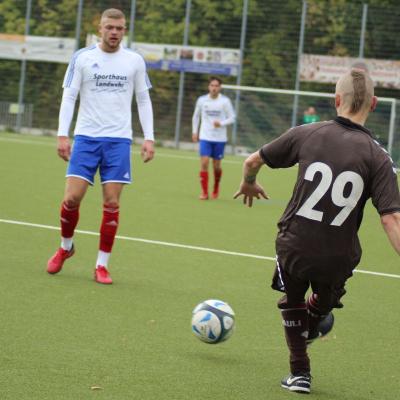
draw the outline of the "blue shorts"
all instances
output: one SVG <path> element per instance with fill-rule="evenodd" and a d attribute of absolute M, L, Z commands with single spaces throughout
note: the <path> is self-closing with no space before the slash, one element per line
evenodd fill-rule
<path fill-rule="evenodd" d="M 219 160 L 223 159 L 226 142 L 217 142 L 204 140 L 200 140 L 199 143 L 200 144 L 199 148 L 199 152 L 200 156 L 205 157 L 210 157 L 214 159 Z"/>
<path fill-rule="evenodd" d="M 66 175 L 68 177 L 78 177 L 88 181 L 92 186 L 94 183 L 94 177 L 98 169 L 99 169 L 102 184 L 110 182 L 131 183 L 131 141 L 128 139 L 119 139 L 115 140 L 111 138 L 92 139 L 87 136 L 77 135 L 75 138 L 69 163 Z"/>

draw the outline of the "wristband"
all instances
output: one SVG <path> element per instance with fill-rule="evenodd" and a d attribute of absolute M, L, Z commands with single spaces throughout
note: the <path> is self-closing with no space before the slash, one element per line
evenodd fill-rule
<path fill-rule="evenodd" d="M 254 184 L 256 180 L 256 175 L 249 175 L 244 177 L 244 181 L 249 184 Z"/>

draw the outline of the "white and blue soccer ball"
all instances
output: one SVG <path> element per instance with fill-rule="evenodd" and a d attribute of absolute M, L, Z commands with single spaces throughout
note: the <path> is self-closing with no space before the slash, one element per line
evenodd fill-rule
<path fill-rule="evenodd" d="M 194 309 L 192 315 L 192 330 L 195 336 L 205 343 L 214 344 L 226 341 L 233 333 L 235 326 L 235 315 L 233 309 L 226 302 L 219 300 L 214 300 L 207 300 L 197 305 Z"/>

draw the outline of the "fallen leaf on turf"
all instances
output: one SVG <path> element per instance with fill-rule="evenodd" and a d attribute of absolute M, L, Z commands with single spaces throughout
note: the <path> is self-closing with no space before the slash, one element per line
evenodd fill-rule
<path fill-rule="evenodd" d="M 103 388 L 99 386 L 91 386 L 91 390 L 102 390 Z"/>

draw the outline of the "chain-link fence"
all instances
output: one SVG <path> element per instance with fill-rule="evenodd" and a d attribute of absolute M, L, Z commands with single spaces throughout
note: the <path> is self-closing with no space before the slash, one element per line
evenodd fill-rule
<path fill-rule="evenodd" d="M 210 0 L 131 0 L 109 1 L 76 0 L 3 0 L 0 4 L 0 42 L 12 35 L 25 35 L 74 39 L 80 48 L 85 46 L 87 35 L 96 33 L 101 12 L 108 7 L 121 8 L 125 13 L 128 21 L 135 20 L 129 27 L 129 37 L 135 42 L 156 44 L 183 45 L 185 40 L 189 46 L 236 49 L 239 53 L 238 75 L 221 76 L 225 84 L 302 90 L 332 93 L 335 87 L 331 84 L 300 80 L 300 58 L 302 54 L 310 54 L 385 60 L 399 59 L 400 5 L 397 0 L 370 0 L 367 5 L 362 1 L 329 0 L 324 2 L 319 1 L 235 0 L 230 1 Z M 30 123 L 32 127 L 48 131 L 57 129 L 63 77 L 67 66 L 64 62 L 26 61 L 0 57 L 0 101 L 20 104 L 19 109 L 25 104 L 31 104 L 33 108 Z M 301 123 L 304 109 L 314 105 L 322 119 L 332 118 L 336 114 L 331 102 L 317 98 L 302 98 L 243 94 L 231 97 L 240 113 L 234 145 L 252 149 L 265 139 L 275 136 L 288 128 L 294 121 Z M 207 92 L 207 80 L 210 74 L 149 69 L 149 75 L 153 85 L 151 93 L 155 115 L 155 127 L 158 140 L 169 140 L 173 143 L 191 140 L 191 118 L 196 98 Z M 386 130 L 390 116 L 385 105 L 377 121 L 370 125 L 387 143 Z M 376 94 L 383 97 L 399 98 L 399 88 L 377 87 Z M 400 147 L 400 139 L 395 128 L 394 149 Z M 136 112 L 134 112 L 134 125 L 136 132 L 140 131 Z M 254 124 L 259 127 L 255 137 L 250 137 Z M 23 117 L 19 122 L 23 128 L 30 126 Z M 2 120 L 4 113 L 0 113 L 0 126 L 10 125 Z M 396 115 L 396 128 L 400 118 Z M 399 149 L 396 158 L 400 158 Z"/>
<path fill-rule="evenodd" d="M 19 114 L 20 120 L 22 125 L 30 130 L 32 129 L 33 108 L 32 104 L 24 104 L 20 111 L 19 104 L 15 103 L 0 101 L 0 129 L 9 131 L 13 131 L 17 124 L 17 118 Z"/>

